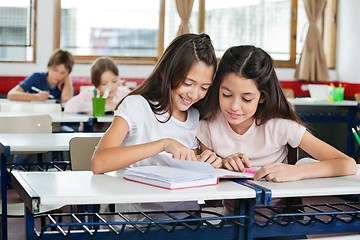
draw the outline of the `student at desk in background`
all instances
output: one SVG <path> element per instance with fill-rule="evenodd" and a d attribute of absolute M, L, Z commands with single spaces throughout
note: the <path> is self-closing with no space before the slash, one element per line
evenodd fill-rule
<path fill-rule="evenodd" d="M 215 53 L 209 36 L 205 34 L 185 34 L 174 39 L 162 55 L 150 76 L 126 97 L 121 101 L 116 111 L 113 122 L 100 141 L 93 155 L 92 162 L 92 171 L 96 174 L 108 172 L 134 166 L 159 165 L 169 165 L 166 159 L 170 156 L 179 159 L 197 161 L 195 153 L 198 147 L 198 143 L 195 137 L 199 119 L 199 113 L 196 107 L 205 96 L 212 82 L 217 63 Z M 139 203 L 135 203 L 116 206 L 116 211 L 120 212 L 125 211 L 166 210 L 199 210 L 199 205 L 195 202 Z M 221 166 L 219 158 L 217 162 L 213 162 L 213 166 Z M 182 213 L 179 218 L 187 217 Z"/>
<path fill-rule="evenodd" d="M 71 79 L 69 76 L 72 70 L 74 63 L 74 59 L 71 53 L 64 50 L 59 49 L 54 51 L 50 58 L 48 62 L 48 72 L 38 72 L 34 73 L 23 81 L 17 85 L 8 92 L 7 97 L 9 100 L 32 101 L 45 101 L 50 98 L 56 99 L 62 102 L 68 101 L 73 95 L 73 88 Z"/>
<path fill-rule="evenodd" d="M 91 82 L 101 97 L 103 97 L 105 92 L 108 91 L 108 95 L 106 101 L 105 107 L 105 111 L 114 111 L 116 106 L 122 98 L 123 99 L 131 90 L 124 88 L 119 88 L 121 85 L 119 78 L 119 72 L 118 68 L 116 64 L 111 58 L 107 57 L 102 57 L 95 60 L 91 68 Z M 64 111 L 71 113 L 80 113 L 78 112 L 92 113 L 92 99 L 94 96 L 94 89 L 88 89 L 83 91 L 82 91 L 77 95 L 72 98 L 66 103 Z"/>
<path fill-rule="evenodd" d="M 275 182 L 292 181 L 308 178 L 329 177 L 355 174 L 357 170 L 356 161 L 311 134 L 301 122 L 283 94 L 273 64 L 272 58 L 262 49 L 251 46 L 236 46 L 228 49 L 221 59 L 212 85 L 209 90 L 201 116 L 203 120 L 200 121 L 197 134 L 202 151 L 209 150 L 213 151 L 222 158 L 223 166 L 230 170 L 241 171 L 248 167 L 261 167 L 255 175 L 255 180 L 264 179 Z M 287 144 L 294 148 L 299 147 L 318 161 L 314 162 L 295 165 L 287 164 Z M 232 205 L 225 201 L 225 207 L 232 209 Z"/>

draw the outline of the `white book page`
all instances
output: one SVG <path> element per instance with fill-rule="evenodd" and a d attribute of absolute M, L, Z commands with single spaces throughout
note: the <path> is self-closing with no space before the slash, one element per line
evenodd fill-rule
<path fill-rule="evenodd" d="M 254 173 L 240 172 L 231 171 L 226 169 L 216 169 L 217 175 L 219 177 L 237 177 L 252 178 L 254 177 Z"/>
<path fill-rule="evenodd" d="M 213 176 L 203 172 L 198 172 L 190 170 L 185 169 L 181 169 L 167 166 L 145 166 L 143 167 L 130 168 L 126 170 L 125 175 L 132 175 L 139 176 L 144 178 L 155 179 L 160 181 L 169 182 L 177 182 L 192 181 L 196 180 L 213 178 Z"/>
<path fill-rule="evenodd" d="M 168 160 L 169 166 L 176 168 L 184 169 L 185 170 L 194 171 L 198 173 L 207 173 L 207 174 L 212 176 L 215 177 L 217 176 L 216 171 L 209 163 L 192 161 L 181 160 L 172 158 L 169 158 Z"/>

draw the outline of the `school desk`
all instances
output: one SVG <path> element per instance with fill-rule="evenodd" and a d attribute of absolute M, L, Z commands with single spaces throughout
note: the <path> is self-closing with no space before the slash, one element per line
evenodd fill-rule
<path fill-rule="evenodd" d="M 304 122 L 315 123 L 346 123 L 348 131 L 347 133 L 347 137 L 346 154 L 354 158 L 355 158 L 355 139 L 353 134 L 351 128 L 356 127 L 358 123 L 357 116 L 357 112 L 360 106 L 358 102 L 351 100 L 344 100 L 340 102 L 318 101 L 314 100 L 310 98 L 297 98 L 293 99 L 287 99 L 294 107 L 295 105 L 295 110 L 298 115 Z"/>
<path fill-rule="evenodd" d="M 10 155 L 17 154 L 32 152 L 64 151 L 69 151 L 69 141 L 74 137 L 79 137 L 102 136 L 104 133 L 54 133 L 52 134 L 0 134 L 0 138 L 1 172 L 1 196 L 2 210 L 1 223 L 2 239 L 6 239 L 7 233 L 7 188 L 7 183 L 9 180 L 7 176 L 7 159 Z"/>
<path fill-rule="evenodd" d="M 23 200 L 26 207 L 27 239 L 36 239 L 34 236 L 34 214 L 39 210 L 39 204 L 44 205 L 51 205 L 56 202 L 66 205 L 79 204 L 123 203 L 142 202 L 183 201 L 203 201 L 207 199 L 219 200 L 224 198 L 237 199 L 255 199 L 255 191 L 249 188 L 231 181 L 222 181 L 219 185 L 197 188 L 192 188 L 173 191 L 128 181 L 122 178 L 122 173 L 113 172 L 108 174 L 100 174 L 94 175 L 91 171 L 42 172 L 19 172 L 13 171 L 12 183 L 15 189 Z M 141 231 L 118 231 L 123 233 L 117 234 L 112 231 L 104 231 L 100 230 L 95 234 L 84 232 L 75 230 L 69 233 L 65 230 L 66 239 L 112 239 L 124 237 L 120 239 L 168 239 L 168 237 L 174 237 L 177 239 L 208 239 L 215 236 L 224 239 L 234 235 L 235 229 L 230 229 L 229 223 L 223 226 L 215 224 L 215 227 L 208 226 L 209 228 L 200 228 L 197 232 L 187 228 L 183 231 L 168 231 L 161 229 L 144 235 Z M 244 221 L 247 225 L 249 221 L 247 215 L 242 216 L 244 217 L 234 219 L 233 225 L 240 227 L 238 235 L 245 234 L 240 222 Z M 60 238 L 62 234 L 60 229 L 59 235 L 50 234 L 46 231 L 41 234 L 41 239 L 52 239 L 56 236 Z M 222 231 L 217 231 L 218 227 L 223 227 Z M 132 224 L 126 224 L 127 228 Z"/>
<path fill-rule="evenodd" d="M 36 112 L 15 112 L 17 113 L 11 112 L 0 112 L 0 117 L 25 116 L 44 115 L 50 115 L 51 117 L 53 122 L 58 123 L 64 123 L 68 122 L 71 123 L 88 122 L 91 116 L 84 114 L 71 113 L 59 112 L 46 112 L 42 113 Z"/>
<path fill-rule="evenodd" d="M 313 215 L 302 214 L 303 209 L 294 207 L 294 211 L 297 210 L 300 212 L 292 215 L 305 216 L 304 222 L 294 220 L 288 222 L 284 221 L 280 224 L 280 222 L 273 219 L 261 224 L 255 224 L 254 229 L 256 233 L 256 237 L 271 237 L 291 235 L 295 232 L 298 235 L 323 234 L 327 233 L 360 232 L 360 202 L 352 203 L 321 203 L 313 204 L 309 207 L 305 205 L 306 212 L 312 212 Z M 360 194 L 360 165 L 357 165 L 359 171 L 356 175 L 340 177 L 306 179 L 298 181 L 279 183 L 264 181 L 247 181 L 251 184 L 254 184 L 260 187 L 270 190 L 272 194 L 265 197 L 274 198 L 297 197 L 333 196 L 338 195 L 356 195 Z M 287 215 L 285 214 L 280 214 L 279 217 Z"/>
<path fill-rule="evenodd" d="M 93 132 L 93 127 L 96 122 L 112 122 L 113 116 L 95 117 L 89 114 L 76 113 L 54 112 L 41 112 L 43 113 L 35 112 L 1 112 L 0 110 L 0 117 L 26 116 L 41 115 L 45 115 L 43 114 L 49 115 L 54 123 L 66 124 L 67 123 L 73 124 L 76 123 L 84 123 L 85 125 L 85 131 L 88 132 Z"/>
<path fill-rule="evenodd" d="M 352 232 L 360 230 L 360 206 L 347 212 L 331 209 L 330 213 L 324 212 L 316 213 L 315 218 L 303 225 L 293 218 L 290 223 L 280 221 L 275 217 L 267 222 L 254 222 L 254 213 L 260 205 L 255 208 L 255 203 L 259 198 L 297 196 L 317 196 L 339 194 L 351 194 L 360 193 L 360 175 L 344 177 L 304 180 L 286 183 L 271 183 L 255 181 L 243 181 L 239 183 L 228 180 L 220 181 L 220 185 L 179 190 L 168 190 L 124 180 L 122 171 L 95 175 L 88 171 L 80 172 L 69 172 L 13 172 L 12 184 L 23 200 L 26 207 L 27 239 L 78 239 L 221 239 L 252 239 L 256 237 L 308 234 L 342 232 Z M 237 207 L 234 216 L 210 215 L 205 210 L 200 217 L 184 220 L 179 219 L 164 221 L 149 220 L 133 222 L 126 220 L 126 213 L 112 213 L 121 216 L 125 220 L 107 222 L 103 213 L 87 213 L 63 214 L 61 219 L 72 218 L 62 222 L 55 219 L 60 215 L 54 214 L 47 216 L 51 222 L 41 228 L 34 226 L 34 218 L 38 220 L 42 215 L 36 215 L 40 204 L 50 205 L 55 204 L 95 204 L 145 202 L 180 201 L 195 200 L 199 202 L 207 200 L 225 199 L 238 199 L 235 203 Z M 334 219 L 326 223 L 316 220 L 319 214 L 331 215 Z M 200 221 L 202 225 L 185 226 L 186 221 Z M 260 189 L 264 190 L 260 196 L 255 193 Z M 146 217 L 151 213 L 139 213 Z M 304 213 L 308 215 L 313 213 Z"/>

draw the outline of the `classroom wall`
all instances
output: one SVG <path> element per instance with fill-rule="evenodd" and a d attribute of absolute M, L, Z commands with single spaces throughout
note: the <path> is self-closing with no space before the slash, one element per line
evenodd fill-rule
<path fill-rule="evenodd" d="M 360 2 L 357 0 L 339 0 L 339 9 L 341 10 L 338 15 L 338 21 L 342 24 L 338 29 L 339 33 L 338 40 L 337 66 L 337 70 L 330 70 L 330 80 L 335 81 L 360 82 L 360 78 L 357 71 L 360 67 L 353 66 L 360 63 L 359 62 L 355 53 L 360 51 L 354 51 L 353 46 L 358 47 L 360 28 L 355 27 L 351 28 L 347 26 L 350 20 L 352 24 L 359 22 L 360 18 L 355 9 L 359 9 Z M 38 0 L 37 5 L 38 9 L 37 14 L 37 40 L 36 63 L 0 63 L 0 76 L 27 76 L 36 71 L 46 71 L 46 67 L 48 59 L 53 49 L 53 18 L 54 0 Z M 152 71 L 154 65 L 129 65 L 121 64 L 119 67 L 121 77 L 128 78 L 146 78 Z M 90 70 L 90 64 L 75 64 L 73 71 L 72 76 L 89 76 Z M 276 69 L 280 80 L 294 80 L 294 69 L 282 68 Z"/>
<path fill-rule="evenodd" d="M 339 78 L 343 81 L 360 83 L 360 76 L 359 72 L 360 66 L 359 56 L 360 52 L 360 29 L 357 24 L 360 22 L 360 16 L 359 12 L 360 6 L 360 0 L 339 0 L 338 13 L 338 20 L 337 55 L 336 67 Z"/>

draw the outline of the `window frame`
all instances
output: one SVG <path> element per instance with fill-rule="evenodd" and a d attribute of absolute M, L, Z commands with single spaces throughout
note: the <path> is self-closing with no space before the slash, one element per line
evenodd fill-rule
<path fill-rule="evenodd" d="M 32 41 L 33 52 L 32 50 L 33 59 L 31 61 L 27 61 L 11 60 L 0 60 L 0 63 L 35 63 L 36 61 L 36 38 L 37 20 L 37 0 L 32 0 L 33 2 L 34 9 L 33 14 L 33 25 L 31 31 L 31 36 L 33 36 Z"/>
<path fill-rule="evenodd" d="M 327 10 L 326 19 L 323 17 L 322 32 L 323 39 L 327 40 L 326 46 L 324 46 L 328 62 L 328 66 L 331 70 L 335 67 L 336 47 L 336 26 L 337 0 L 328 0 L 326 8 L 323 15 L 324 16 Z M 165 5 L 167 0 L 160 0 L 160 6 L 159 28 L 158 35 L 158 56 L 154 57 L 126 57 L 110 56 L 116 61 L 123 64 L 154 64 L 159 58 L 164 50 L 165 14 Z M 275 67 L 280 68 L 295 68 L 297 56 L 296 49 L 297 26 L 298 0 L 291 0 L 292 5 L 290 15 L 291 13 L 290 44 L 290 60 L 275 60 L 274 63 Z M 60 47 L 61 15 L 61 0 L 55 0 L 54 21 L 54 49 L 59 48 Z M 199 8 L 198 31 L 199 33 L 204 32 L 205 26 L 205 16 L 206 12 L 205 7 L 205 0 L 199 0 Z M 76 62 L 83 63 L 89 63 L 95 60 L 99 56 L 86 56 L 74 55 Z M 326 30 L 327 34 L 325 36 L 325 20 L 332 24 L 327 24 Z"/>

